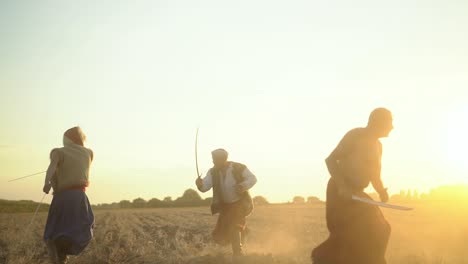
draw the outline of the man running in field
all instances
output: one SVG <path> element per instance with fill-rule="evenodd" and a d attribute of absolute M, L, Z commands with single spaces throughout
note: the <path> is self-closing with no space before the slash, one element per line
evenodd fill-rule
<path fill-rule="evenodd" d="M 312 263 L 317 264 L 386 264 L 385 253 L 390 234 L 390 226 L 378 207 L 352 200 L 350 196 L 355 195 L 363 198 L 372 199 L 364 191 L 370 182 L 379 195 L 382 202 L 388 202 L 388 193 L 381 180 L 381 165 L 382 145 L 379 139 L 383 137 L 387 137 L 393 128 L 393 121 L 391 112 L 384 108 L 377 108 L 371 113 L 366 127 L 353 129 L 346 134 L 326 160 L 326 164 L 331 176 L 327 188 L 326 213 L 327 226 L 330 233 L 329 238 L 312 251 Z"/>

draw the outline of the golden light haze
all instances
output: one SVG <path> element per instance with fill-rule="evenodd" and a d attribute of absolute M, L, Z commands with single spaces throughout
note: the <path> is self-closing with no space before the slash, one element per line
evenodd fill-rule
<path fill-rule="evenodd" d="M 336 0 L 323 3 L 304 1 L 289 3 L 278 1 L 242 1 L 234 3 L 177 1 L 173 2 L 143 1 L 130 5 L 124 2 L 34 3 L 5 2 L 0 5 L 0 28 L 3 37 L 0 46 L 0 125 L 0 199 L 41 199 L 43 177 L 39 176 L 11 183 L 6 180 L 47 169 L 49 150 L 61 145 L 63 131 L 79 124 L 88 136 L 87 145 L 96 152 L 88 195 L 94 203 L 111 202 L 125 199 L 180 196 L 185 189 L 194 188 L 195 172 L 193 147 L 196 127 L 200 127 L 199 150 L 200 166 L 205 173 L 211 166 L 210 151 L 221 146 L 229 151 L 231 159 L 247 164 L 260 181 L 252 192 L 275 202 L 289 201 L 295 195 L 324 197 L 328 173 L 323 161 L 349 129 L 366 125 L 368 115 L 373 108 L 383 106 L 393 111 L 395 128 L 388 139 L 383 140 L 383 180 L 392 194 L 407 189 L 426 190 L 444 184 L 468 183 L 468 165 L 464 158 L 467 149 L 468 79 L 468 37 L 464 33 L 468 25 L 466 3 L 387 2 L 363 1 L 359 4 Z"/>

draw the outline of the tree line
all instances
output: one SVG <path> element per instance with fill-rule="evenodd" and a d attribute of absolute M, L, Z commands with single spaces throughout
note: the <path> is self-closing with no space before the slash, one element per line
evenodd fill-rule
<path fill-rule="evenodd" d="M 175 199 L 171 197 L 166 197 L 163 199 L 153 198 L 149 200 L 145 200 L 141 198 L 137 198 L 133 200 L 123 200 L 119 202 L 98 204 L 93 206 L 94 209 L 144 208 L 159 208 L 182 207 L 186 207 L 209 206 L 212 202 L 212 198 L 203 199 L 198 192 L 192 189 L 187 189 L 182 196 Z M 468 185 L 459 184 L 461 185 L 452 185 L 440 186 L 422 194 L 416 190 L 404 190 L 397 194 L 392 195 L 390 201 L 395 203 L 416 202 L 445 202 L 449 201 L 453 204 L 460 205 L 468 205 Z M 34 212 L 38 204 L 37 202 L 24 200 L 18 201 L 0 200 L 0 213 Z M 311 204 L 324 203 L 320 199 L 314 196 L 305 197 L 299 196 L 294 196 L 291 201 L 285 203 L 288 204 Z M 264 196 L 255 196 L 253 199 L 255 206 L 269 205 L 270 203 Z M 43 203 L 40 207 L 40 212 L 46 212 L 49 208 L 49 204 Z M 375 200 L 379 200 L 377 193 L 371 193 L 370 196 Z"/>
<path fill-rule="evenodd" d="M 182 195 L 182 196 L 175 199 L 169 196 L 162 199 L 154 198 L 147 200 L 140 198 L 133 199 L 132 201 L 128 200 L 121 200 L 120 202 L 96 204 L 92 206 L 96 209 L 111 209 L 124 208 L 122 209 L 131 208 L 161 208 L 184 207 L 192 207 L 207 206 L 211 205 L 212 201 L 211 197 L 203 199 L 198 192 L 193 189 L 187 189 Z M 268 201 L 264 198 L 259 196 L 254 198 L 254 201 L 260 202 L 262 204 L 268 204 Z"/>
<path fill-rule="evenodd" d="M 140 208 L 155 208 L 190 207 L 209 206 L 212 202 L 212 197 L 203 199 L 196 190 L 192 189 L 187 189 L 182 196 L 175 199 L 169 196 L 162 199 L 154 198 L 147 200 L 142 198 L 138 198 L 131 200 L 121 200 L 120 202 L 108 203 L 104 203 L 93 205 L 93 208 L 98 209 L 116 209 L 123 208 L 121 209 Z M 287 203 L 301 204 L 322 202 L 316 197 L 312 196 L 306 198 L 299 196 L 295 196 L 292 201 Z M 265 197 L 261 196 L 256 196 L 252 198 L 255 206 L 269 205 L 270 203 Z"/>
<path fill-rule="evenodd" d="M 34 212 L 38 206 L 39 203 L 33 201 L 27 200 L 13 201 L 0 199 L 0 213 L 25 213 Z M 40 207 L 39 208 L 39 212 L 47 212 L 49 209 L 50 205 L 48 204 L 42 203 Z"/>
<path fill-rule="evenodd" d="M 416 190 L 402 190 L 399 194 L 391 195 L 391 201 L 398 202 L 426 202 L 449 201 L 463 203 L 463 204 L 468 203 L 468 184 L 459 184 L 457 185 L 450 185 L 440 186 L 436 188 L 432 189 L 427 192 L 420 192 Z"/>

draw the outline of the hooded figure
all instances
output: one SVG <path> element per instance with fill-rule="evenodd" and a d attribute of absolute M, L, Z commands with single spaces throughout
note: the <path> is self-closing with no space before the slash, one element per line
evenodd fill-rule
<path fill-rule="evenodd" d="M 94 216 L 87 196 L 85 192 L 89 184 L 89 172 L 91 163 L 93 159 L 93 152 L 89 149 L 84 147 L 85 135 L 79 127 L 74 127 L 64 132 L 63 143 L 64 147 L 53 149 L 50 155 L 51 162 L 48 168 L 43 191 L 47 194 L 53 187 L 53 199 L 50 207 L 44 234 L 44 240 L 47 246 L 50 258 L 53 263 L 66 263 L 68 258 L 67 255 L 77 255 L 83 251 L 93 237 Z"/>

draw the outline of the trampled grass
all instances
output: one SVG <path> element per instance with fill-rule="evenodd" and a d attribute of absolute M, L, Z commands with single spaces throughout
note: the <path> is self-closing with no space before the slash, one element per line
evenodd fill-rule
<path fill-rule="evenodd" d="M 221 248 L 211 243 L 210 233 L 215 223 L 216 218 L 210 215 L 208 208 L 180 208 L 178 209 L 146 209 L 95 211 L 96 218 L 95 237 L 88 247 L 80 256 L 71 258 L 69 263 L 191 263 L 195 264 L 230 263 L 230 248 Z M 468 219 L 466 210 L 459 208 L 444 209 L 422 205 L 416 205 L 416 210 L 409 212 L 396 211 L 384 209 L 384 213 L 392 226 L 392 234 L 387 254 L 388 264 L 468 264 Z M 246 248 L 247 256 L 244 262 L 259 264 L 268 263 L 295 264 L 310 263 L 309 257 L 312 248 L 324 240 L 328 234 L 326 227 L 324 205 L 275 205 L 258 207 L 248 220 L 250 231 Z M 25 230 L 33 214 L 0 214 L 0 263 L 18 264 L 33 263 L 48 263 L 45 246 L 42 242 L 42 235 L 47 213 L 40 213 L 29 230 Z"/>

